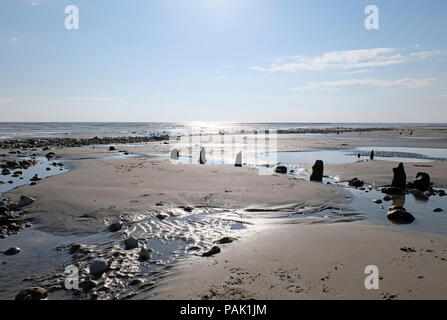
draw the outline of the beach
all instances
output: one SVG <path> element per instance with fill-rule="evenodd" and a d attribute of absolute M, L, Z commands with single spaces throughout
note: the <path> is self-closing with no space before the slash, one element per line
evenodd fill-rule
<path fill-rule="evenodd" d="M 12 203 L 19 203 L 22 196 L 30 197 L 33 201 L 16 212 L 31 225 L 0 239 L 1 251 L 16 244 L 40 251 L 40 259 L 49 254 L 59 265 L 56 269 L 53 263 L 43 264 L 37 272 L 27 265 L 35 258 L 24 250 L 17 255 L 0 257 L 0 278 L 15 268 L 16 278 L 0 288 L 1 298 L 13 298 L 23 286 L 23 279 L 48 290 L 50 299 L 397 299 L 446 299 L 447 283 L 443 275 L 447 261 L 447 225 L 445 212 L 431 212 L 436 206 L 447 211 L 446 198 L 436 193 L 447 186 L 447 161 L 441 159 L 447 146 L 447 130 L 436 127 L 399 127 L 385 129 L 343 130 L 300 133 L 293 131 L 275 135 L 275 150 L 257 149 L 267 141 L 259 132 L 234 133 L 227 135 L 208 133 L 195 140 L 189 135 L 124 143 L 121 138 L 98 144 L 60 145 L 60 141 L 42 140 L 48 147 L 27 145 L 16 149 L 13 144 L 2 150 L 0 160 L 36 158 L 48 176 L 32 185 L 14 180 L 18 186 L 1 194 Z M 409 182 L 422 170 L 430 175 L 434 193 L 421 202 L 411 193 L 385 201 L 380 189 L 393 181 L 393 170 L 402 160 Z M 64 268 L 68 265 L 78 266 L 84 286 L 91 279 L 92 261 L 104 259 L 110 264 L 89 289 L 71 290 L 64 288 Z M 402 202 L 417 219 L 410 225 L 396 225 L 387 220 L 387 208 Z M 375 265 L 380 273 L 379 289 L 365 289 L 365 267 Z M 309 181 L 313 163 L 321 158 L 324 162 L 324 182 Z M 234 153 L 227 150 L 243 150 L 243 167 L 234 167 Z M 207 165 L 197 163 L 201 148 L 206 148 Z M 180 150 L 180 161 L 172 161 L 169 155 L 173 149 Z M 277 165 L 286 165 L 288 175 L 275 172 Z M 364 183 L 356 188 L 347 183 L 355 177 Z M 141 252 L 148 249 L 150 258 L 141 262 Z M 127 248 L 128 238 L 136 239 L 136 245 Z M 376 160 L 369 160 L 369 151 L 375 149 Z M 111 230 L 112 223 L 119 223 L 121 227 Z M 257 157 L 274 154 L 275 158 Z M 251 142 L 260 140 L 254 149 Z M 217 245 L 219 252 L 211 251 Z"/>

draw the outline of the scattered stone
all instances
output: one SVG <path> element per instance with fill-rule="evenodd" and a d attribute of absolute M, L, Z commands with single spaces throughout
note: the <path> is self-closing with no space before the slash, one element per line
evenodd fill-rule
<path fill-rule="evenodd" d="M 146 261 L 150 260 L 151 257 L 150 254 L 152 251 L 151 249 L 143 248 L 141 248 L 139 254 L 139 261 Z"/>
<path fill-rule="evenodd" d="M 353 178 L 353 179 L 349 181 L 349 186 L 353 186 L 354 187 L 359 188 L 364 186 L 364 182 L 360 180 L 357 178 Z"/>
<path fill-rule="evenodd" d="M 2 175 L 9 175 L 11 172 L 9 169 L 5 168 L 3 169 L 2 170 Z"/>
<path fill-rule="evenodd" d="M 370 155 L 370 160 L 374 160 L 374 150 L 371 150 Z"/>
<path fill-rule="evenodd" d="M 114 146 L 110 146 L 109 149 L 109 151 L 115 151 L 116 150 Z"/>
<path fill-rule="evenodd" d="M 51 171 L 51 168 L 49 167 L 46 168 L 47 171 Z"/>
<path fill-rule="evenodd" d="M 395 168 L 393 168 L 393 178 L 391 186 L 392 187 L 404 189 L 406 185 L 406 173 L 404 169 L 403 163 L 399 163 L 399 165 Z"/>
<path fill-rule="evenodd" d="M 418 172 L 413 182 L 415 188 L 421 191 L 427 191 L 430 187 L 431 186 L 430 181 L 430 175 L 424 172 Z"/>
<path fill-rule="evenodd" d="M 109 266 L 108 262 L 106 260 L 102 259 L 94 259 L 90 264 L 90 274 L 94 276 L 99 276 L 101 275 L 108 270 Z"/>
<path fill-rule="evenodd" d="M 210 250 L 203 253 L 202 256 L 203 257 L 207 257 L 217 254 L 221 252 L 221 249 L 217 246 L 213 246 Z"/>
<path fill-rule="evenodd" d="M 136 248 L 138 245 L 138 241 L 133 237 L 129 237 L 129 238 L 125 240 L 124 245 L 125 243 L 125 248 L 126 250 L 130 250 Z"/>
<path fill-rule="evenodd" d="M 186 212 L 192 212 L 194 209 L 194 207 L 186 206 L 188 207 L 183 207 L 183 210 Z"/>
<path fill-rule="evenodd" d="M 323 177 L 324 165 L 322 160 L 317 160 L 313 166 L 312 169 L 312 173 L 310 177 L 310 181 L 313 181 L 322 182 Z"/>
<path fill-rule="evenodd" d="M 115 232 L 121 230 L 123 225 L 121 222 L 117 221 L 114 222 L 108 226 L 108 230 L 111 232 Z"/>
<path fill-rule="evenodd" d="M 6 255 L 15 255 L 21 252 L 21 249 L 17 247 L 12 247 L 3 252 Z"/>
<path fill-rule="evenodd" d="M 375 202 L 373 203 L 380 204 L 382 203 L 382 199 L 377 199 L 373 200 Z"/>
<path fill-rule="evenodd" d="M 287 167 L 283 166 L 277 166 L 275 169 L 275 173 L 283 174 L 287 174 Z"/>
<path fill-rule="evenodd" d="M 230 243 L 238 239 L 231 237 L 224 237 L 220 239 L 214 242 L 220 244 L 225 244 Z"/>
<path fill-rule="evenodd" d="M 445 196 L 446 194 L 447 193 L 443 190 L 438 190 L 438 195 L 441 196 Z"/>
<path fill-rule="evenodd" d="M 391 201 L 392 199 L 393 198 L 389 195 L 385 195 L 383 198 L 384 201 Z"/>
<path fill-rule="evenodd" d="M 435 208 L 431 211 L 436 212 L 443 212 L 443 209 L 441 208 Z"/>
<path fill-rule="evenodd" d="M 413 247 L 401 247 L 400 250 L 408 253 L 412 253 L 416 252 L 415 248 Z"/>
<path fill-rule="evenodd" d="M 50 152 L 45 155 L 45 157 L 48 159 L 57 157 L 56 156 L 56 154 L 54 152 Z"/>
<path fill-rule="evenodd" d="M 134 286 L 139 285 L 143 282 L 139 279 L 134 279 L 130 281 L 129 284 L 130 286 Z"/>
<path fill-rule="evenodd" d="M 44 299 L 48 297 L 48 292 L 46 289 L 39 287 L 28 287 L 19 292 L 15 298 L 15 300 L 40 300 Z"/>
<path fill-rule="evenodd" d="M 38 174 L 36 174 L 29 180 L 34 182 L 39 181 L 43 179 L 39 177 Z"/>
<path fill-rule="evenodd" d="M 159 213 L 155 216 L 160 220 L 163 220 L 169 216 L 167 214 Z"/>

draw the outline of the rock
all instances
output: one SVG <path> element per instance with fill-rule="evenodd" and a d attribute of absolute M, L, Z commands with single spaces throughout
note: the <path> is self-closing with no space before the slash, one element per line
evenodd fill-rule
<path fill-rule="evenodd" d="M 364 186 L 364 182 L 360 180 L 357 178 L 353 178 L 353 179 L 349 181 L 349 186 L 353 186 L 354 187 L 359 188 Z"/>
<path fill-rule="evenodd" d="M 34 182 L 42 180 L 38 175 L 39 174 L 36 174 L 29 180 Z"/>
<path fill-rule="evenodd" d="M 126 250 L 130 250 L 136 248 L 138 245 L 138 241 L 133 237 L 129 237 L 129 238 L 125 240 L 124 245 L 125 243 L 125 248 Z"/>
<path fill-rule="evenodd" d="M 19 203 L 18 201 L 17 207 L 20 208 L 27 206 L 31 204 L 35 201 L 35 199 L 27 196 L 22 195 L 20 198 Z"/>
<path fill-rule="evenodd" d="M 447 193 L 443 190 L 438 190 L 438 195 L 441 196 L 445 196 L 446 194 Z"/>
<path fill-rule="evenodd" d="M 115 151 L 116 150 L 114 146 L 110 146 L 109 149 L 109 151 Z"/>
<path fill-rule="evenodd" d="M 44 156 L 48 159 L 56 157 L 56 154 L 54 152 L 50 152 L 48 153 Z"/>
<path fill-rule="evenodd" d="M 167 214 L 159 213 L 155 216 L 160 220 L 163 220 L 169 216 Z"/>
<path fill-rule="evenodd" d="M 121 230 L 123 225 L 121 222 L 117 221 L 115 222 L 114 222 L 108 226 L 108 230 L 111 232 L 115 232 Z"/>
<path fill-rule="evenodd" d="M 194 207 L 186 206 L 188 207 L 183 207 L 183 210 L 186 212 L 192 212 L 194 209 Z"/>
<path fill-rule="evenodd" d="M 384 201 L 391 201 L 392 199 L 392 197 L 388 195 L 385 195 L 383 198 Z"/>
<path fill-rule="evenodd" d="M 230 243 L 238 239 L 231 237 L 224 237 L 220 239 L 214 242 L 220 244 L 225 244 Z"/>
<path fill-rule="evenodd" d="M 399 165 L 395 168 L 393 168 L 393 178 L 392 182 L 391 187 L 404 189 L 406 185 L 406 174 L 404 168 L 403 163 L 399 163 Z"/>
<path fill-rule="evenodd" d="M 199 162 L 201 164 L 206 164 L 207 160 L 206 159 L 206 152 L 204 147 L 202 147 L 200 151 Z"/>
<path fill-rule="evenodd" d="M 324 165 L 322 160 L 317 160 L 313 166 L 312 169 L 312 173 L 310 177 L 310 181 L 315 181 L 322 182 L 323 177 Z"/>
<path fill-rule="evenodd" d="M 275 173 L 286 174 L 287 174 L 287 167 L 283 166 L 277 166 L 275 169 Z"/>
<path fill-rule="evenodd" d="M 381 192 L 390 195 L 402 195 L 406 193 L 402 190 L 402 189 L 394 187 L 386 187 L 381 189 Z"/>
<path fill-rule="evenodd" d="M 372 201 L 377 204 L 381 204 L 382 203 L 382 199 L 376 199 Z"/>
<path fill-rule="evenodd" d="M 235 161 L 235 167 L 242 167 L 242 153 L 241 151 L 237 153 Z"/>
<path fill-rule="evenodd" d="M 9 169 L 5 168 L 3 169 L 2 170 L 2 175 L 9 175 L 11 172 Z"/>
<path fill-rule="evenodd" d="M 90 264 L 90 274 L 94 276 L 99 276 L 101 275 L 108 270 L 109 266 L 108 262 L 106 260 L 102 259 L 94 259 Z"/>
<path fill-rule="evenodd" d="M 17 247 L 12 247 L 3 252 L 6 255 L 15 255 L 21 252 L 21 249 Z"/>
<path fill-rule="evenodd" d="M 82 281 L 79 285 L 79 286 L 84 293 L 88 292 L 97 287 L 97 283 L 95 281 L 89 279 Z"/>
<path fill-rule="evenodd" d="M 151 249 L 141 248 L 140 252 L 139 253 L 139 261 L 146 261 L 150 260 L 151 257 L 150 254 L 152 251 Z"/>
<path fill-rule="evenodd" d="M 13 174 L 17 176 L 20 175 L 24 174 L 23 173 L 22 171 L 18 170 L 19 171 L 15 171 Z"/>
<path fill-rule="evenodd" d="M 28 287 L 19 292 L 15 298 L 15 300 L 40 300 L 44 299 L 48 297 L 48 292 L 46 289 L 39 287 Z"/>
<path fill-rule="evenodd" d="M 172 149 L 170 153 L 170 159 L 175 160 L 179 160 L 179 150 L 177 149 Z"/>
<path fill-rule="evenodd" d="M 443 212 L 443 209 L 441 208 L 435 208 L 431 211 L 436 212 Z"/>
<path fill-rule="evenodd" d="M 413 182 L 415 188 L 421 191 L 425 191 L 429 189 L 431 185 L 430 182 L 430 175 L 424 172 L 418 172 Z"/>
<path fill-rule="evenodd" d="M 374 150 L 371 150 L 370 155 L 370 160 L 374 160 Z"/>
<path fill-rule="evenodd" d="M 413 215 L 407 212 L 405 208 L 398 206 L 391 206 L 388 210 L 387 217 L 390 221 L 396 224 L 408 224 L 412 223 L 415 219 Z"/>
<path fill-rule="evenodd" d="M 203 253 L 202 256 L 203 257 L 207 257 L 217 254 L 221 252 L 221 249 L 217 246 L 213 246 L 210 250 Z"/>

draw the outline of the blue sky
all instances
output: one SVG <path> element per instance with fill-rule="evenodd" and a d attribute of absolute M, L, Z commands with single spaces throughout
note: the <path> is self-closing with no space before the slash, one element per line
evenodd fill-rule
<path fill-rule="evenodd" d="M 106 0 L 1 0 L 0 8 L 0 121 L 224 121 L 249 122 L 447 122 L 447 18 L 447 0 L 368 1 L 356 0 L 333 1 L 263 0 Z M 365 7 L 371 3 L 379 8 L 379 30 L 365 30 Z M 67 30 L 64 25 L 66 5 L 76 5 L 79 9 L 79 30 Z"/>

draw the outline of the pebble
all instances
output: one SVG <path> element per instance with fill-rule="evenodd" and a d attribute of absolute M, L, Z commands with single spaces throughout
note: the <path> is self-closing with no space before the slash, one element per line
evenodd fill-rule
<path fill-rule="evenodd" d="M 125 248 L 126 250 L 130 250 L 136 248 L 138 246 L 138 242 L 135 238 L 131 237 L 130 236 L 127 240 L 126 238 L 124 245 L 125 243 Z"/>
<path fill-rule="evenodd" d="M 221 249 L 217 246 L 213 246 L 210 250 L 203 253 L 202 256 L 203 257 L 207 257 L 217 254 L 221 252 Z"/>

